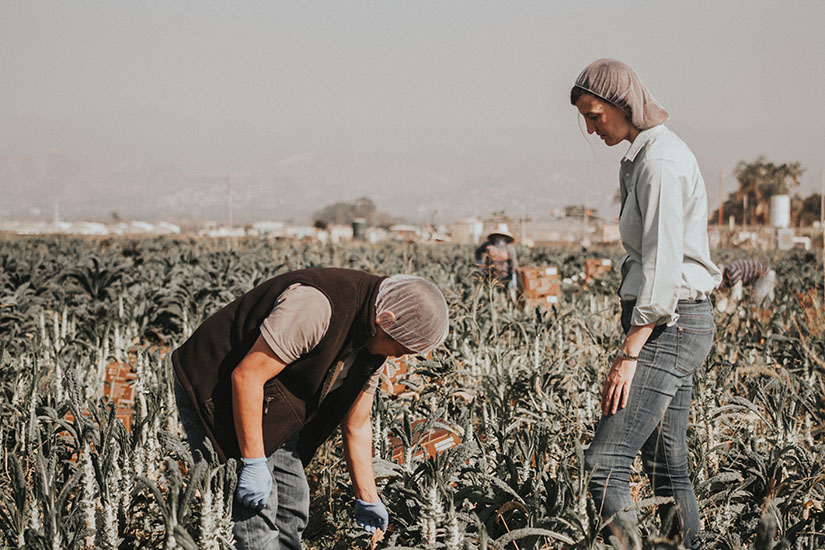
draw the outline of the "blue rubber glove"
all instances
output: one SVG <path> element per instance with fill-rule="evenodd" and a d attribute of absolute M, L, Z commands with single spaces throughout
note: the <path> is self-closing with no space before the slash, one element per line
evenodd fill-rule
<path fill-rule="evenodd" d="M 267 503 L 272 486 L 272 477 L 267 466 L 267 459 L 264 457 L 250 459 L 242 458 L 244 466 L 238 480 L 236 495 L 237 499 L 246 507 L 258 511 L 264 508 Z"/>
<path fill-rule="evenodd" d="M 388 524 L 388 513 L 385 507 L 381 501 L 374 503 L 369 503 L 356 498 L 355 513 L 356 523 L 370 533 L 374 533 L 378 527 L 385 532 Z"/>

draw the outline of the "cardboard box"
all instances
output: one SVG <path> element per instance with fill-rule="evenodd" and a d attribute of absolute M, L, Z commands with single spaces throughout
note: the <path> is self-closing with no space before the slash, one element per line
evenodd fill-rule
<path fill-rule="evenodd" d="M 585 280 L 590 281 L 612 270 L 612 260 L 608 259 L 594 258 L 589 258 L 585 260 Z"/>
<path fill-rule="evenodd" d="M 415 374 L 413 370 L 417 355 L 406 355 L 398 358 L 388 358 L 382 368 L 382 372 L 380 377 L 379 388 L 388 393 L 395 395 L 402 393 L 410 389 L 400 381 L 409 376 Z M 424 356 L 424 359 L 432 359 L 432 350 Z"/>
<path fill-rule="evenodd" d="M 555 267 L 532 268 L 519 268 L 517 274 L 518 285 L 522 298 L 526 301 L 530 301 L 539 300 L 543 302 L 547 302 L 546 297 L 551 296 L 558 298 L 560 291 L 558 269 Z"/>
<path fill-rule="evenodd" d="M 399 378 L 408 373 L 409 369 L 409 365 L 406 357 L 395 359 L 388 359 L 382 369 L 383 371 L 381 376 L 379 385 L 382 390 L 393 395 L 397 395 L 409 389 L 403 384 L 398 382 Z"/>
<path fill-rule="evenodd" d="M 460 444 L 461 440 L 457 434 L 444 428 L 435 427 L 426 432 L 417 434 L 416 439 L 411 443 L 414 449 L 413 456 L 420 458 L 429 458 L 441 453 Z M 392 450 L 392 459 L 399 464 L 403 464 L 405 456 L 405 449 L 401 439 L 391 435 L 388 442 L 389 446 Z M 421 425 L 425 420 L 421 419 L 416 421 L 412 424 L 413 428 Z"/>

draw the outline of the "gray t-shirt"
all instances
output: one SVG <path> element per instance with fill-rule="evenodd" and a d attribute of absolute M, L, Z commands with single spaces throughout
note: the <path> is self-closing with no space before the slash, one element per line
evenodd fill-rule
<path fill-rule="evenodd" d="M 323 293 L 316 288 L 296 283 L 287 288 L 278 298 L 272 311 L 260 327 L 261 335 L 275 354 L 285 363 L 289 364 L 312 351 L 325 335 L 329 326 L 331 315 L 331 304 Z M 326 394 L 341 387 L 346 376 L 360 350 L 347 347 L 336 357 L 334 378 L 330 389 L 324 392 Z M 362 391 L 373 394 L 379 384 L 381 368 L 366 383 Z"/>

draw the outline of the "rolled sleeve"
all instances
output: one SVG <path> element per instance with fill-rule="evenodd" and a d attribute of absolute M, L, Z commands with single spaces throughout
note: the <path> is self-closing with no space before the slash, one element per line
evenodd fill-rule
<path fill-rule="evenodd" d="M 293 285 L 280 295 L 270 315 L 265 319 L 260 328 L 261 335 L 275 354 L 286 364 L 292 363 L 302 356 L 312 351 L 325 335 L 329 326 L 331 315 L 331 306 L 325 295 L 317 289 L 309 286 Z"/>
<path fill-rule="evenodd" d="M 654 323 L 671 325 L 679 318 L 676 309 L 681 281 L 684 250 L 684 229 L 681 179 L 673 164 L 666 160 L 654 159 L 646 161 L 636 185 L 637 200 L 641 211 L 642 225 L 642 245 L 641 250 L 642 272 L 642 282 L 630 323 L 637 326 Z"/>

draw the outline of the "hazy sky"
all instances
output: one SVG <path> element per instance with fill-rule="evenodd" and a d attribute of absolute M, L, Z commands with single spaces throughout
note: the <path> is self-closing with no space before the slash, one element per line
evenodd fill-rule
<path fill-rule="evenodd" d="M 350 200 L 373 189 L 351 183 L 381 170 L 391 188 L 372 191 L 381 209 L 404 214 L 410 203 L 438 207 L 438 200 L 421 197 L 444 193 L 443 209 L 468 214 L 469 190 L 496 180 L 497 165 L 510 193 L 544 194 L 542 205 L 553 206 L 554 194 L 568 201 L 581 186 L 583 198 L 606 209 L 616 185 L 617 162 L 627 145 L 608 150 L 600 142 L 583 138 L 567 93 L 579 71 L 596 57 L 614 57 L 631 64 L 671 115 L 670 124 L 698 154 L 714 208 L 719 170 L 729 174 L 737 162 L 764 154 L 776 162 L 801 160 L 808 170 L 803 182 L 804 195 L 819 188 L 820 171 L 825 165 L 825 1 L 698 1 L 458 2 L 402 2 L 3 2 L 0 16 L 0 192 L 16 192 L 17 205 L 0 203 L 0 218 L 51 207 L 48 201 L 20 199 L 22 188 L 41 196 L 42 180 L 61 180 L 61 163 L 42 159 L 59 154 L 74 172 L 63 187 L 42 189 L 107 209 L 129 209 L 121 203 L 109 205 L 100 194 L 122 197 L 115 188 L 83 183 L 133 171 L 174 193 L 179 181 L 209 180 L 231 174 L 253 194 L 276 188 L 281 210 L 313 211 L 327 199 Z M 325 171 L 306 160 L 297 173 L 285 168 L 294 155 L 310 154 L 326 163 Z M 401 177 L 412 177 L 417 168 L 433 173 L 406 195 Z M 522 191 L 516 166 L 521 160 L 530 172 L 528 189 Z M 486 150 L 483 172 L 475 158 L 460 152 Z M 318 197 L 290 188 L 290 184 L 325 190 Z M 534 201 L 527 195 L 504 206 L 528 208 Z M 481 200 L 470 208 L 480 215 L 490 205 Z"/>

